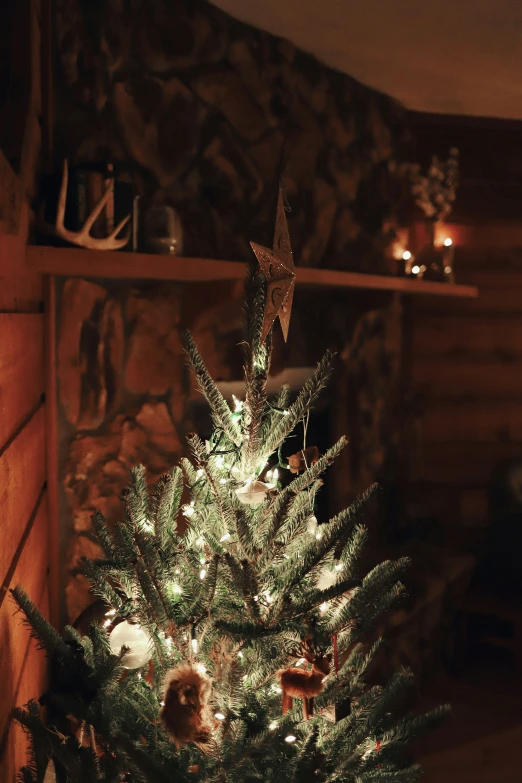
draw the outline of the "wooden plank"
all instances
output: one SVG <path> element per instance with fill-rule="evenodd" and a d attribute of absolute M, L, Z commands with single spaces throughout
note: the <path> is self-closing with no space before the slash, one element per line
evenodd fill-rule
<path fill-rule="evenodd" d="M 459 400 L 476 399 L 477 393 L 488 399 L 498 399 L 504 397 L 512 399 L 519 395 L 522 400 L 522 360 L 501 363 L 497 361 L 476 361 L 425 359 L 417 359 L 412 368 L 412 386 L 421 391 L 426 400 L 430 403 L 435 400 Z"/>
<path fill-rule="evenodd" d="M 0 582 L 4 581 L 9 570 L 12 559 L 22 539 L 25 527 L 35 506 L 45 480 L 45 451 L 44 406 L 41 406 L 26 426 L 0 456 L 0 507 L 2 511 L 3 529 L 0 551 Z"/>
<path fill-rule="evenodd" d="M 433 403 L 421 419 L 419 425 L 420 436 L 425 444 L 444 442 L 450 437 L 453 441 L 470 442 L 493 442 L 518 441 L 522 445 L 522 406 L 520 399 L 508 401 L 500 399 L 493 401 L 479 399 L 464 403 Z"/>
<path fill-rule="evenodd" d="M 39 312 L 43 296 L 42 279 L 40 274 L 27 268 L 25 263 L 26 245 L 30 215 L 28 206 L 25 202 L 22 207 L 20 226 L 17 235 L 0 234 L 0 311 L 24 311 Z"/>
<path fill-rule="evenodd" d="M 55 279 L 52 275 L 45 278 L 45 382 L 46 394 L 45 417 L 46 443 L 46 461 L 49 537 L 49 548 L 48 552 L 50 616 L 55 627 L 60 627 L 60 577 L 61 571 L 59 557 L 60 550 L 59 529 L 59 509 L 58 492 L 59 482 L 58 459 L 58 437 L 57 388 L 56 296 Z"/>
<path fill-rule="evenodd" d="M 37 648 L 36 640 L 30 639 L 23 656 L 23 666 L 19 676 L 14 701 L 17 706 L 23 706 L 32 698 L 37 698 L 44 692 L 47 675 L 47 660 L 43 652 Z M 16 722 L 10 720 L 3 730 L 3 748 L 0 748 L 0 773 L 0 783 L 12 783 L 15 779 L 20 767 L 26 763 L 28 747 L 27 738 L 22 729 Z M 48 582 L 46 578 L 39 606 L 44 616 L 48 616 Z"/>
<path fill-rule="evenodd" d="M 422 358 L 433 357 L 452 359 L 470 356 L 483 360 L 487 359 L 506 360 L 522 357 L 522 314 L 518 316 L 498 314 L 492 314 L 489 318 L 469 312 L 467 317 L 453 317 L 440 313 L 418 313 L 412 332 L 412 346 L 413 356 Z"/>
<path fill-rule="evenodd" d="M 43 314 L 12 314 L 0 313 L 0 447 L 5 443 L 25 416 L 35 407 L 44 391 L 43 342 Z"/>
<path fill-rule="evenodd" d="M 199 258 L 186 258 L 173 256 L 124 252 L 108 252 L 87 250 L 79 248 L 57 248 L 41 246 L 27 246 L 27 263 L 30 268 L 44 274 L 71 277 L 82 277 L 114 279 L 147 279 L 170 280 L 182 282 L 202 282 L 243 279 L 246 271 L 246 265 L 240 262 Z M 303 285 L 398 291 L 403 293 L 453 297 L 476 297 L 479 292 L 472 286 L 460 286 L 388 276 L 371 275 L 335 270 L 296 267 L 296 283 Z"/>
<path fill-rule="evenodd" d="M 476 299 L 465 299 L 453 304 L 451 300 L 444 300 L 432 298 L 415 299 L 415 313 L 440 313 L 444 315 L 464 318 L 470 315 L 501 313 L 505 315 L 522 314 L 522 270 L 507 270 L 503 271 L 481 270 L 473 269 L 467 276 L 461 275 L 463 281 L 478 287 L 481 295 Z"/>
<path fill-rule="evenodd" d="M 0 670 L 2 674 L 2 698 L 0 702 L 0 737 L 4 732 L 10 711 L 14 703 L 24 657 L 29 639 L 29 630 L 10 595 L 4 588 L 2 594 L 4 599 L 0 608 Z M 20 583 L 31 599 L 39 604 L 47 574 L 48 525 L 46 498 L 42 496 L 32 529 L 17 565 L 7 587 L 12 588 Z"/>
<path fill-rule="evenodd" d="M 491 479 L 494 468 L 503 461 L 520 457 L 522 447 L 520 442 L 516 441 L 478 443 L 460 442 L 449 439 L 445 442 L 422 444 L 416 449 L 415 458 L 412 465 L 412 481 L 429 481 L 452 486 L 480 487 L 488 484 Z"/>

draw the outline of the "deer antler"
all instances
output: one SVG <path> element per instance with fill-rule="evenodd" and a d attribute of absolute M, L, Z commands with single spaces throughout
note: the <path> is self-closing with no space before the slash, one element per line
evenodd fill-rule
<path fill-rule="evenodd" d="M 79 231 L 75 232 L 67 229 L 64 224 L 65 211 L 68 181 L 68 169 L 67 160 L 65 160 L 56 216 L 55 231 L 56 235 L 73 244 L 90 249 L 101 250 L 116 250 L 125 246 L 129 239 L 129 231 L 123 238 L 117 239 L 118 234 L 130 219 L 130 215 L 124 218 L 106 238 L 94 238 L 90 234 L 93 224 L 104 208 L 109 198 L 112 187 L 112 182 L 108 185 L 103 196 L 94 208 Z"/>

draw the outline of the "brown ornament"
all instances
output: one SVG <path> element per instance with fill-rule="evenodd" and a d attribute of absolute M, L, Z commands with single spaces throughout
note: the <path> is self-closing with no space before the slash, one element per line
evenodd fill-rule
<path fill-rule="evenodd" d="M 301 656 L 312 665 L 311 672 L 300 668 L 292 667 L 278 671 L 278 676 L 283 693 L 282 702 L 282 711 L 285 715 L 292 707 L 294 697 L 303 700 L 303 720 L 308 720 L 313 713 L 313 698 L 321 693 L 325 677 L 330 673 L 331 654 L 324 655 L 314 650 L 309 643 L 305 643 L 300 650 Z"/>
<path fill-rule="evenodd" d="M 297 474 L 305 470 L 316 463 L 319 459 L 319 452 L 317 446 L 310 446 L 289 457 L 288 463 L 291 473 Z"/>
<path fill-rule="evenodd" d="M 178 749 L 185 744 L 191 742 L 203 749 L 209 744 L 215 722 L 210 709 L 209 702 L 212 688 L 210 678 L 206 675 L 201 673 L 189 663 L 181 663 L 171 670 L 167 676 L 167 684 L 164 699 L 164 705 L 160 717 L 166 729 Z"/>
<path fill-rule="evenodd" d="M 251 241 L 251 246 L 268 283 L 261 342 L 265 340 L 276 318 L 279 317 L 285 342 L 287 341 L 290 321 L 295 284 L 295 271 L 281 187 L 278 197 L 273 247 L 271 250 Z"/>

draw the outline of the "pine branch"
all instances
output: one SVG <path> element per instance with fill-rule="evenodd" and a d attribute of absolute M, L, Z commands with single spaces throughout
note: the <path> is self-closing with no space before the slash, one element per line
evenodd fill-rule
<path fill-rule="evenodd" d="M 268 455 L 275 451 L 295 427 L 299 421 L 304 418 L 327 383 L 333 369 L 333 361 L 335 354 L 331 351 L 327 351 L 310 377 L 305 383 L 296 400 L 288 409 L 288 415 L 281 417 L 280 421 L 276 423 L 267 437 L 263 449 L 264 453 Z"/>
<path fill-rule="evenodd" d="M 206 368 L 193 339 L 189 332 L 185 331 L 183 335 L 184 347 L 197 379 L 199 387 L 210 406 L 214 422 L 218 428 L 222 429 L 231 442 L 238 446 L 241 444 L 241 436 L 232 417 L 232 414 L 228 405 L 212 379 Z"/>

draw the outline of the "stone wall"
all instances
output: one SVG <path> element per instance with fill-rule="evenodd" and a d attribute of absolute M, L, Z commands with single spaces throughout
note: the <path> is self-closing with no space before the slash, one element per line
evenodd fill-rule
<path fill-rule="evenodd" d="M 237 22 L 204 2 L 58 0 L 58 46 L 59 58 L 56 156 L 78 162 L 110 159 L 130 172 L 143 205 L 167 202 L 180 212 L 185 234 L 185 255 L 245 260 L 251 239 L 270 244 L 278 177 L 282 169 L 296 263 L 378 272 L 391 270 L 386 248 L 399 208 L 387 166 L 403 136 L 403 111 L 393 101 L 326 67 L 286 42 Z M 178 326 L 190 327 L 214 378 L 237 381 L 241 373 L 240 351 L 241 286 L 237 284 L 152 285 L 64 280 L 59 295 L 58 381 L 61 424 L 62 524 L 68 616 L 74 617 L 90 602 L 86 585 L 76 568 L 81 554 L 95 555 L 89 516 L 98 507 L 114 522 L 120 510 L 119 496 L 132 465 L 144 462 L 152 481 L 183 454 L 186 433 L 201 426 L 192 385 L 180 346 Z M 272 371 L 314 364 L 329 344 L 339 349 L 342 367 L 332 394 L 338 400 L 336 428 L 349 426 L 347 398 L 340 393 L 349 378 L 358 378 L 357 404 L 364 410 L 364 421 L 352 410 L 349 417 L 359 422 L 358 443 L 344 477 L 339 499 L 380 470 L 396 442 L 389 391 L 399 380 L 400 314 L 387 298 L 297 289 L 290 341 L 285 347 L 278 336 Z M 350 350 L 351 336 L 360 318 L 369 311 L 376 313 L 360 323 L 356 352 Z M 372 395 L 364 401 L 364 385 L 371 377 Z"/>
<path fill-rule="evenodd" d="M 285 41 L 240 23 L 202 0 L 107 0 L 103 3 L 87 0 L 58 0 L 58 49 L 61 62 L 56 153 L 77 162 L 111 160 L 129 167 L 144 208 L 151 203 L 168 203 L 180 210 L 185 236 L 185 255 L 244 260 L 251 240 L 266 242 L 271 238 L 275 188 L 283 168 L 285 192 L 290 207 L 289 224 L 294 251 L 300 264 L 378 271 L 388 268 L 384 250 L 397 207 L 388 173 L 388 163 L 404 136 L 404 110 L 394 101 L 325 66 Z"/>

